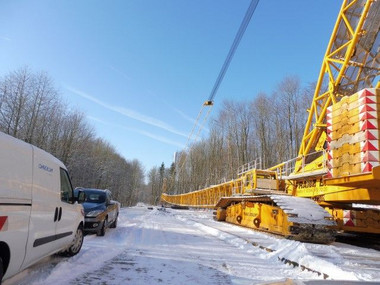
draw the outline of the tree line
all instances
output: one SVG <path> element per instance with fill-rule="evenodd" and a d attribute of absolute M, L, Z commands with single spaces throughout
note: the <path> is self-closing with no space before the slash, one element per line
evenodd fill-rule
<path fill-rule="evenodd" d="M 299 78 L 295 76 L 287 76 L 276 87 L 272 94 L 260 93 L 255 96 L 249 101 L 240 101 L 232 100 L 224 101 L 220 110 L 210 121 L 208 135 L 199 141 L 193 143 L 188 149 L 177 153 L 175 163 L 168 168 L 163 165 L 154 168 L 149 172 L 148 179 L 155 197 L 159 196 L 163 190 L 170 194 L 177 194 L 189 192 L 236 178 L 239 167 L 251 161 L 256 161 L 259 168 L 265 169 L 296 157 L 301 143 L 307 116 L 307 110 L 310 106 L 314 90 L 314 83 L 302 88 Z"/>
<path fill-rule="evenodd" d="M 208 134 L 200 140 L 195 142 L 187 149 L 177 153 L 175 161 L 169 166 L 162 165 L 151 168 L 146 174 L 147 184 L 143 167 L 139 160 L 127 160 L 117 153 L 114 147 L 105 140 L 97 137 L 94 130 L 87 122 L 84 114 L 77 110 L 73 110 L 63 101 L 51 78 L 44 72 L 32 72 L 29 68 L 25 67 L 0 77 L 0 130 L 41 148 L 54 155 L 66 165 L 72 176 L 73 186 L 109 189 L 113 192 L 115 198 L 127 206 L 142 202 L 158 205 L 162 191 L 172 194 L 186 193 L 235 178 L 239 167 L 249 162 L 256 160 L 263 169 L 296 157 L 302 138 L 307 115 L 306 111 L 310 106 L 314 89 L 313 83 L 306 87 L 301 87 L 300 80 L 295 76 L 285 78 L 279 83 L 271 94 L 259 93 L 250 100 L 244 101 L 228 100 L 223 102 L 219 111 L 210 121 Z"/>
<path fill-rule="evenodd" d="M 103 139 L 97 137 L 93 129 L 86 121 L 84 114 L 79 111 L 70 109 L 63 101 L 51 78 L 44 72 L 32 72 L 29 68 L 25 67 L 0 77 L 0 130 L 8 134 L 32 144 L 54 155 L 65 164 L 72 176 L 72 182 L 74 187 L 78 186 L 92 188 L 109 189 L 113 192 L 114 198 L 126 206 L 133 205 L 141 198 L 140 190 L 144 183 L 144 170 L 142 164 L 137 160 L 128 161 L 117 153 L 114 147 Z"/>

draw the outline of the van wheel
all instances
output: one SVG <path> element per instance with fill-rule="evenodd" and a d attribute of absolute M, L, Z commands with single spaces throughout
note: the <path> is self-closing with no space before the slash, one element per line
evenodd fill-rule
<path fill-rule="evenodd" d="M 97 236 L 104 236 L 106 231 L 107 218 L 105 218 L 105 220 L 103 222 L 101 229 L 97 232 Z"/>
<path fill-rule="evenodd" d="M 118 213 L 117 215 L 114 222 L 110 225 L 110 228 L 116 228 L 117 227 Z"/>
<path fill-rule="evenodd" d="M 62 255 L 69 256 L 73 256 L 77 254 L 78 254 L 81 249 L 83 243 L 84 235 L 83 231 L 83 227 L 80 225 L 77 230 L 72 244 L 67 250 L 62 253 Z"/>
<path fill-rule="evenodd" d="M 0 285 L 1 285 L 4 273 L 3 262 L 1 257 L 0 259 Z"/>

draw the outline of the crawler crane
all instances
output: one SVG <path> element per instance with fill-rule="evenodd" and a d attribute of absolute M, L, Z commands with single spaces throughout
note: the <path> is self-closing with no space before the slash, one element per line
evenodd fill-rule
<path fill-rule="evenodd" d="M 380 45 L 380 0 L 344 0 L 340 11 L 325 54 L 307 120 L 298 156 L 290 161 L 281 163 L 268 169 L 260 169 L 259 162 L 253 162 L 239 168 L 237 179 L 181 195 L 172 195 L 162 194 L 162 200 L 167 203 L 184 206 L 210 208 L 216 209 L 216 219 L 284 236 L 288 238 L 307 242 L 328 243 L 332 242 L 337 231 L 341 231 L 380 234 L 380 210 L 370 206 L 380 205 L 380 61 L 379 53 Z"/>

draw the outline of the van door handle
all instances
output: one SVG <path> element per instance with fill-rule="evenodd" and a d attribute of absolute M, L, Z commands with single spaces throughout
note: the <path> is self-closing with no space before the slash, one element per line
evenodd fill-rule
<path fill-rule="evenodd" d="M 61 219 L 62 213 L 62 207 L 60 207 L 59 210 L 58 221 L 62 220 Z"/>
<path fill-rule="evenodd" d="M 56 207 L 55 210 L 54 218 L 54 222 L 56 222 L 58 218 L 58 207 Z"/>

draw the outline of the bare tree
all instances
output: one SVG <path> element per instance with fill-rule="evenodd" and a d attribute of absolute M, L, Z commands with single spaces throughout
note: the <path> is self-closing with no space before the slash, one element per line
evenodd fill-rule
<path fill-rule="evenodd" d="M 120 156 L 110 144 L 104 140 L 96 138 L 93 128 L 89 126 L 85 119 L 85 115 L 78 111 L 69 111 L 68 107 L 62 103 L 58 92 L 55 88 L 52 81 L 46 73 L 33 73 L 27 68 L 23 68 L 0 78 L 0 129 L 4 132 L 33 144 L 51 153 L 64 162 L 73 175 L 72 180 L 75 186 L 106 188 L 111 189 L 124 205 L 131 205 L 136 202 L 134 194 L 144 181 L 144 173 L 143 168 L 137 160 L 131 162 Z"/>
<path fill-rule="evenodd" d="M 258 140 L 257 140 L 259 147 L 259 152 L 262 163 L 262 168 L 266 168 L 271 166 L 275 164 L 274 153 L 272 146 L 275 139 L 273 137 L 273 126 L 271 118 L 273 111 L 272 105 L 268 97 L 265 93 L 260 93 L 255 99 L 252 103 L 252 107 L 255 126 L 256 135 Z"/>
<path fill-rule="evenodd" d="M 7 75 L 2 81 L 0 86 L 2 101 L 0 113 L 0 121 L 1 129 L 15 137 L 21 137 L 27 123 L 26 116 L 26 109 L 31 82 L 29 69 L 24 68 Z"/>
<path fill-rule="evenodd" d="M 159 169 L 158 167 L 154 167 L 148 171 L 148 185 L 150 186 L 151 190 L 151 194 L 150 203 L 153 205 L 155 205 L 158 201 L 161 194 L 161 191 L 159 185 Z"/>
<path fill-rule="evenodd" d="M 300 82 L 298 77 L 293 76 L 284 78 L 277 86 L 276 95 L 279 96 L 279 102 L 281 103 L 282 109 L 281 113 L 286 130 L 286 138 L 287 152 L 289 156 L 289 159 L 297 156 L 298 148 L 300 145 L 300 128 L 301 124 L 300 119 L 300 114 L 299 110 L 301 106 L 301 93 Z"/>

